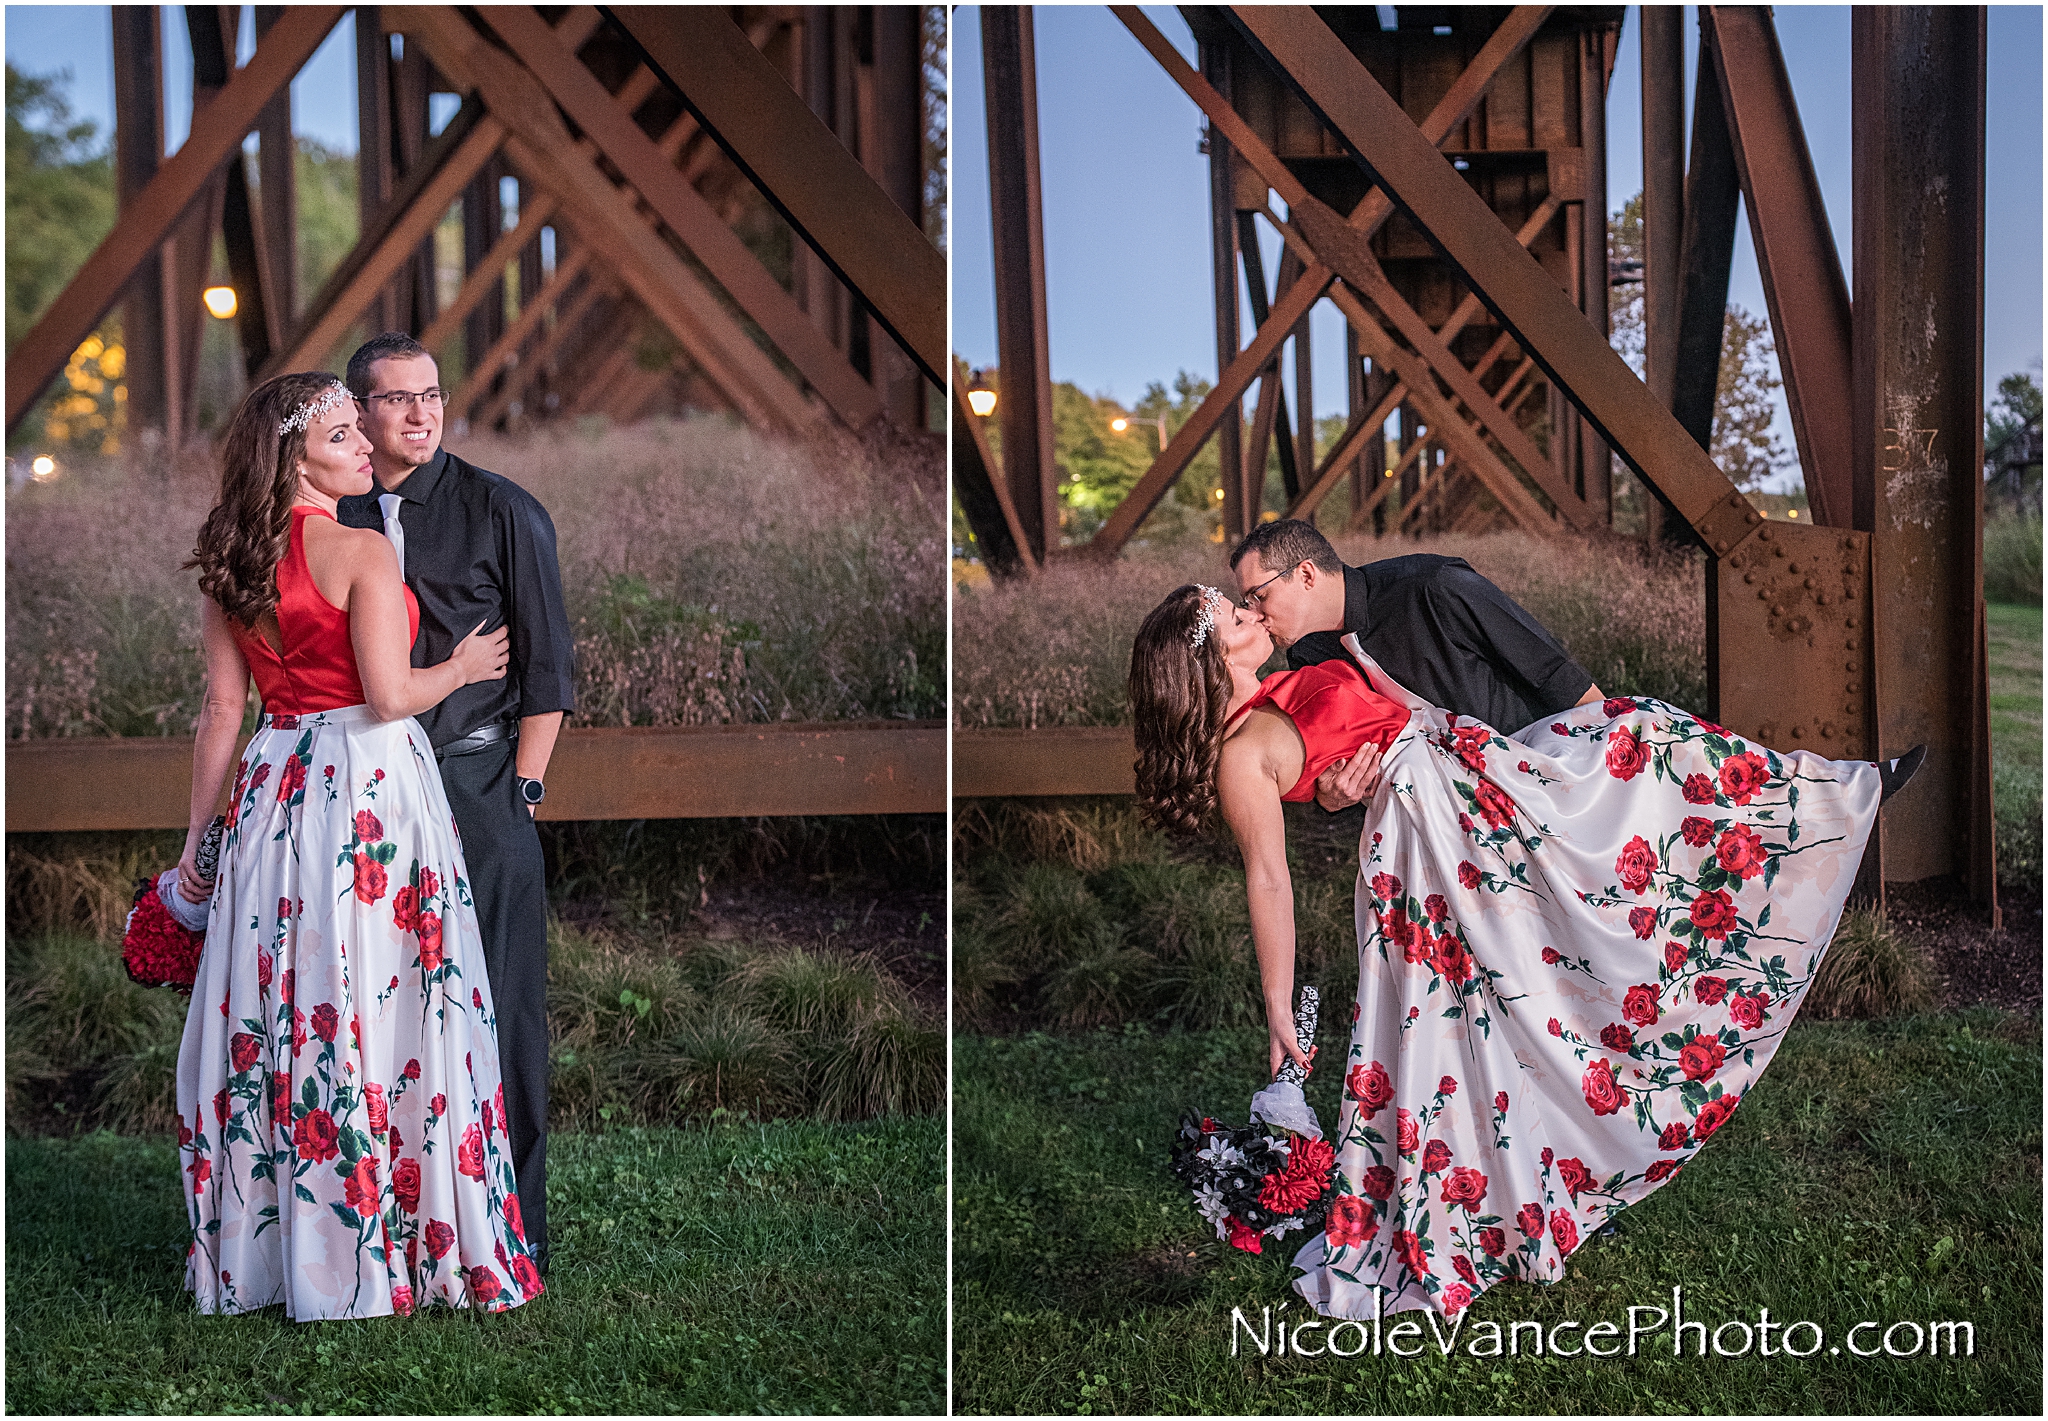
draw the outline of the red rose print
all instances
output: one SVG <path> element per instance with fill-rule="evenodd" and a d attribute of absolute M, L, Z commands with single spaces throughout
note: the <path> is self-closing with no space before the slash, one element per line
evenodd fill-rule
<path fill-rule="evenodd" d="M 1561 1253 L 1568 1253 L 1575 1248 L 1578 1241 L 1578 1231 L 1575 1221 L 1569 1213 L 1561 1209 L 1553 1212 L 1550 1221 L 1552 1235 Z"/>
<path fill-rule="evenodd" d="M 369 1127 L 371 1135 L 384 1135 L 388 1127 L 388 1108 L 385 1087 L 378 1083 L 368 1083 L 363 1087 Z"/>
<path fill-rule="evenodd" d="M 366 905 L 372 905 L 384 896 L 387 884 L 387 874 L 383 865 L 367 854 L 357 853 L 354 859 L 354 889 L 357 899 Z"/>
<path fill-rule="evenodd" d="M 1659 1138 L 1659 1149 L 1669 1151 L 1685 1150 L 1690 1141 L 1689 1127 L 1684 1122 L 1673 1122 L 1665 1127 Z"/>
<path fill-rule="evenodd" d="M 356 812 L 354 820 L 355 833 L 360 840 L 367 843 L 375 843 L 383 838 L 383 828 L 377 816 L 371 810 L 366 809 Z"/>
<path fill-rule="evenodd" d="M 1378 1224 L 1373 1212 L 1361 1198 L 1349 1195 L 1341 1195 L 1331 1202 L 1326 1225 L 1327 1243 L 1334 1248 L 1354 1246 L 1366 1242 L 1377 1234 Z"/>
<path fill-rule="evenodd" d="M 1562 722 L 1552 723 L 1550 728 L 1553 733 L 1562 736 L 1569 736 L 1570 730 L 1566 724 Z"/>
<path fill-rule="evenodd" d="M 279 987 L 279 1001 L 287 1003 L 295 1001 L 295 970 L 287 969 L 281 977 Z"/>
<path fill-rule="evenodd" d="M 401 1207 L 408 1214 L 417 1212 L 422 1180 L 420 1163 L 415 1159 L 407 1158 L 399 1160 L 394 1166 L 392 1173 L 392 1187 L 394 1196 Z"/>
<path fill-rule="evenodd" d="M 419 878 L 422 902 L 433 899 L 438 892 L 439 884 L 438 877 L 431 868 L 422 867 Z"/>
<path fill-rule="evenodd" d="M 1690 907 L 1690 920 L 1705 938 L 1716 940 L 1726 939 L 1729 930 L 1738 925 L 1738 917 L 1731 898 L 1724 890 L 1716 889 L 1696 897 Z"/>
<path fill-rule="evenodd" d="M 1463 1282 L 1451 1283 L 1444 1288 L 1440 1296 L 1446 1316 L 1453 1316 L 1463 1311 L 1471 1303 L 1472 1293 L 1470 1287 Z"/>
<path fill-rule="evenodd" d="M 272 767 L 266 762 L 258 766 L 250 779 L 248 787 L 251 793 L 258 789 L 267 781 Z"/>
<path fill-rule="evenodd" d="M 1556 966 L 1564 960 L 1562 956 L 1554 947 L 1546 946 L 1542 950 L 1542 961 L 1547 965 Z"/>
<path fill-rule="evenodd" d="M 512 1258 L 510 1268 L 523 1296 L 530 1299 L 539 1295 L 544 1289 L 537 1267 L 527 1255 L 521 1254 Z"/>
<path fill-rule="evenodd" d="M 1253 1254 L 1262 1253 L 1262 1241 L 1260 1232 L 1231 1217 L 1226 1222 L 1231 1246 Z"/>
<path fill-rule="evenodd" d="M 1746 1030 L 1754 1030 L 1762 1026 L 1764 1018 L 1762 1003 L 1758 997 L 1738 993 L 1729 999 L 1728 1006 L 1731 1021 L 1739 1028 Z"/>
<path fill-rule="evenodd" d="M 1486 821 L 1490 829 L 1499 830 L 1507 826 L 1515 813 L 1515 805 L 1511 798 L 1490 781 L 1481 779 L 1475 788 L 1475 797 L 1480 814 Z"/>
<path fill-rule="evenodd" d="M 1548 1020 L 1547 1027 L 1548 1033 L 1554 1037 L 1562 1037 L 1562 1027 L 1558 1018 L 1553 1017 Z"/>
<path fill-rule="evenodd" d="M 1694 1121 L 1694 1133 L 1701 1142 L 1711 1137 L 1730 1117 L 1739 1103 L 1741 1097 L 1725 1095 L 1709 1101 L 1699 1109 Z"/>
<path fill-rule="evenodd" d="M 1412 1155 L 1418 1146 L 1419 1138 L 1418 1128 L 1411 1113 L 1405 1109 L 1397 1107 L 1397 1152 L 1403 1155 Z"/>
<path fill-rule="evenodd" d="M 401 1073 L 404 1079 L 416 1081 L 420 1079 L 421 1073 L 420 1061 L 414 1058 L 408 1060 Z"/>
<path fill-rule="evenodd" d="M 1658 1160 L 1651 1163 L 1645 1171 L 1645 1180 L 1650 1183 L 1658 1183 L 1676 1173 L 1680 1167 L 1677 1162 L 1668 1160 Z"/>
<path fill-rule="evenodd" d="M 1615 1078 L 1611 1065 L 1605 1058 L 1598 1058 L 1590 1065 L 1582 1078 L 1582 1091 L 1589 1108 L 1597 1115 L 1610 1115 L 1616 1113 L 1626 1101 L 1625 1095 Z"/>
<path fill-rule="evenodd" d="M 1683 970 L 1688 959 L 1689 953 L 1686 945 L 1676 941 L 1667 941 L 1665 948 L 1665 964 L 1668 971 L 1675 975 Z"/>
<path fill-rule="evenodd" d="M 338 1012 L 331 1003 L 322 1003 L 314 1008 L 310 1020 L 312 1031 L 324 1041 L 331 1043 L 335 1041 L 339 1026 Z"/>
<path fill-rule="evenodd" d="M 1545 1225 L 1545 1216 L 1541 1205 L 1532 1202 L 1521 1207 L 1516 1216 L 1517 1228 L 1528 1238 L 1537 1238 L 1542 1235 Z"/>
<path fill-rule="evenodd" d="M 1714 830 L 1713 821 L 1696 816 L 1686 816 L 1682 821 L 1680 827 L 1681 835 L 1686 843 L 1694 847 L 1705 847 L 1712 841 Z"/>
<path fill-rule="evenodd" d="M 1479 1245 L 1488 1256 L 1495 1258 L 1503 1256 L 1506 1250 L 1506 1238 L 1504 1230 L 1496 1226 L 1490 1226 L 1480 1230 L 1478 1237 Z"/>
<path fill-rule="evenodd" d="M 493 1094 L 500 1126 L 509 1133 L 509 1124 L 505 1106 L 502 1083 L 500 1083 Z"/>
<path fill-rule="evenodd" d="M 394 1287 L 391 1294 L 394 1312 L 398 1316 L 411 1316 L 415 1303 L 413 1291 L 410 1286 L 401 1284 Z"/>
<path fill-rule="evenodd" d="M 1451 1095 L 1456 1093 L 1457 1083 L 1453 1077 L 1446 1075 L 1439 1080 L 1438 1093 L 1442 1095 Z"/>
<path fill-rule="evenodd" d="M 299 1157 L 314 1163 L 326 1163 L 339 1155 L 339 1131 L 330 1114 L 325 1109 L 312 1109 L 295 1123 L 293 1138 Z"/>
<path fill-rule="evenodd" d="M 1629 729 L 1618 729 L 1609 736 L 1605 758 L 1605 764 L 1611 776 L 1623 781 L 1631 779 L 1642 770 L 1648 759 L 1647 752 Z"/>
<path fill-rule="evenodd" d="M 1425 1174 L 1441 1172 L 1450 1166 L 1452 1155 L 1447 1142 L 1434 1138 L 1425 1145 L 1422 1157 L 1422 1169 Z"/>
<path fill-rule="evenodd" d="M 472 989 L 472 1003 L 474 1008 L 480 1011 L 484 1010 L 484 1003 L 481 994 L 480 987 Z"/>
<path fill-rule="evenodd" d="M 276 797 L 278 802 L 285 802 L 302 789 L 306 783 L 307 765 L 294 755 L 288 757 L 281 772 Z"/>
<path fill-rule="evenodd" d="M 445 1094 L 437 1093 L 429 1100 L 429 1111 L 431 1116 L 438 1117 L 445 1113 Z"/>
<path fill-rule="evenodd" d="M 1518 761 L 1516 768 L 1519 773 L 1527 774 L 1531 772 L 1527 760 Z"/>
<path fill-rule="evenodd" d="M 1417 926 L 1409 920 L 1404 908 L 1397 906 L 1383 913 L 1382 922 L 1383 931 L 1388 939 L 1402 948 L 1405 960 L 1412 963 L 1427 960 L 1428 939 L 1420 936 Z"/>
<path fill-rule="evenodd" d="M 1658 916 L 1656 910 L 1647 906 L 1640 906 L 1630 910 L 1627 919 L 1636 939 L 1647 941 L 1655 935 L 1658 924 Z"/>
<path fill-rule="evenodd" d="M 1392 1242 L 1393 1253 L 1418 1277 L 1427 1276 L 1429 1272 L 1426 1256 L 1417 1234 L 1407 1230 L 1395 1230 Z"/>
<path fill-rule="evenodd" d="M 1482 879 L 1481 873 L 1477 866 L 1466 860 L 1460 863 L 1457 871 L 1460 884 L 1468 890 L 1476 889 L 1480 886 Z"/>
<path fill-rule="evenodd" d="M 1400 879 L 1385 873 L 1379 873 L 1374 876 L 1370 883 L 1370 888 L 1376 899 L 1384 902 L 1397 900 L 1401 897 L 1403 884 Z"/>
<path fill-rule="evenodd" d="M 415 886 L 408 884 L 397 889 L 392 898 L 392 909 L 395 926 L 402 931 L 416 931 L 419 917 L 419 893 Z"/>
<path fill-rule="evenodd" d="M 1501 1091 L 1496 1094 L 1494 1101 L 1494 1107 L 1497 1112 L 1505 1114 L 1509 1107 L 1509 1099 L 1506 1091 Z"/>
<path fill-rule="evenodd" d="M 395 1153 L 403 1148 L 404 1142 L 400 1129 L 394 1124 L 389 1131 L 389 1142 L 391 1151 Z"/>
<path fill-rule="evenodd" d="M 212 1171 L 210 1162 L 205 1156 L 198 1156 L 188 1168 L 193 1177 L 193 1192 L 195 1197 L 201 1194 L 204 1186 L 210 1178 Z"/>
<path fill-rule="evenodd" d="M 372 1157 L 363 1157 L 346 1179 L 344 1191 L 346 1204 L 366 1219 L 379 1213 L 380 1199 L 376 1160 Z"/>
<path fill-rule="evenodd" d="M 1375 1165 L 1366 1170 L 1361 1179 L 1361 1187 L 1365 1193 L 1378 1200 L 1385 1201 L 1393 1194 L 1396 1182 L 1394 1173 L 1390 1167 L 1383 1165 Z"/>
<path fill-rule="evenodd" d="M 228 1114 L 228 1103 L 229 1099 L 227 1090 L 223 1088 L 216 1093 L 214 1101 L 214 1110 L 218 1124 L 225 1126 Z"/>
<path fill-rule="evenodd" d="M 1453 1265 L 1460 1277 L 1468 1283 L 1476 1286 L 1478 1282 L 1476 1273 L 1469 1259 L 1465 1255 L 1453 1255 Z M 1464 1302 L 1460 1302 L 1457 1306 L 1462 1306 Z M 1446 1298 L 1448 1303 L 1448 1292 Z"/>
<path fill-rule="evenodd" d="M 268 991 L 272 984 L 274 972 L 274 959 L 269 953 L 259 952 L 258 959 L 258 976 L 259 990 Z"/>
<path fill-rule="evenodd" d="M 1614 697 L 1603 700 L 1602 715 L 1610 719 L 1633 712 L 1637 709 L 1637 701 L 1627 697 Z"/>
<path fill-rule="evenodd" d="M 1592 1188 L 1595 1182 L 1591 1173 L 1580 1160 L 1573 1158 L 1557 1160 L 1556 1168 L 1567 1189 L 1574 1198 L 1582 1191 Z"/>
<path fill-rule="evenodd" d="M 467 1127 L 457 1154 L 458 1172 L 480 1181 L 484 1178 L 484 1154 L 482 1133 L 478 1125 L 472 1124 Z"/>
<path fill-rule="evenodd" d="M 1654 1026 L 1662 1014 L 1658 988 L 1648 984 L 1639 984 L 1630 988 L 1625 995 L 1623 1007 L 1623 1018 L 1632 1025 L 1644 1028 Z"/>
<path fill-rule="evenodd" d="M 1446 932 L 1436 940 L 1432 961 L 1438 973 L 1451 983 L 1462 984 L 1473 975 L 1471 956 L 1456 936 Z"/>
<path fill-rule="evenodd" d="M 507 1194 L 503 1204 L 504 1217 L 508 1230 L 514 1238 L 524 1241 L 523 1219 L 519 1200 L 516 1194 Z"/>
<path fill-rule="evenodd" d="M 261 1047 L 260 1039 L 249 1033 L 233 1033 L 231 1040 L 231 1062 L 234 1073 L 238 1074 L 251 1068 L 259 1058 Z"/>
<path fill-rule="evenodd" d="M 431 1257 L 437 1260 L 445 1256 L 455 1241 L 455 1234 L 451 1225 L 439 1220 L 431 1220 L 425 1230 L 425 1241 Z"/>
<path fill-rule="evenodd" d="M 1432 923 L 1441 924 L 1448 918 L 1448 903 L 1442 894 L 1430 894 L 1425 898 L 1424 907 L 1426 915 Z"/>
<path fill-rule="evenodd" d="M 1657 855 L 1648 843 L 1639 835 L 1632 838 L 1622 851 L 1614 866 L 1623 886 L 1631 892 L 1640 892 L 1647 888 L 1658 865 Z"/>
<path fill-rule="evenodd" d="M 272 1097 L 273 1121 L 277 1127 L 289 1129 L 292 1119 L 292 1100 L 291 1077 L 287 1072 L 275 1072 L 272 1077 Z"/>
<path fill-rule="evenodd" d="M 1460 1166 L 1452 1169 L 1442 1184 L 1441 1201 L 1446 1204 L 1459 1206 L 1474 1214 L 1480 1213 L 1487 1188 L 1487 1176 L 1478 1169 Z"/>
<path fill-rule="evenodd" d="M 1714 1005 L 1722 1001 L 1727 992 L 1727 984 L 1724 979 L 1714 976 L 1702 976 L 1693 983 L 1693 994 L 1697 1002 L 1704 1005 Z"/>
<path fill-rule="evenodd" d="M 1455 752 L 1460 760 L 1475 773 L 1483 773 L 1486 768 L 1485 750 L 1490 740 L 1490 733 L 1482 728 L 1454 728 Z"/>
<path fill-rule="evenodd" d="M 1725 1049 L 1717 1037 L 1700 1036 L 1687 1043 L 1679 1051 L 1679 1062 L 1683 1072 L 1689 1080 L 1702 1081 L 1710 1079 L 1725 1062 Z"/>
<path fill-rule="evenodd" d="M 373 780 L 377 782 L 381 782 L 386 778 L 384 770 L 380 768 L 374 771 L 373 776 Z"/>
<path fill-rule="evenodd" d="M 1698 805 L 1709 805 L 1716 802 L 1716 793 L 1714 781 L 1704 774 L 1696 773 L 1687 777 L 1683 783 L 1682 790 L 1683 797 L 1687 803 Z"/>
<path fill-rule="evenodd" d="M 1369 1120 L 1392 1099 L 1391 1080 L 1382 1064 L 1375 1060 L 1370 1066 L 1354 1065 L 1348 1074 L 1346 1085 L 1347 1094 L 1360 1103 L 1362 1116 Z"/>
<path fill-rule="evenodd" d="M 488 1139 L 494 1135 L 494 1117 L 492 1108 L 489 1102 L 485 1102 L 481 1109 L 481 1116 L 484 1135 Z"/>
<path fill-rule="evenodd" d="M 467 1278 L 471 1296 L 478 1300 L 487 1303 L 498 1297 L 502 1290 L 502 1283 L 494 1271 L 486 1265 L 467 1269 Z"/>
<path fill-rule="evenodd" d="M 1628 1027 L 1618 1023 L 1612 1023 L 1602 1029 L 1600 1036 L 1601 1044 L 1608 1050 L 1626 1055 L 1634 1049 L 1635 1043 L 1632 1031 Z"/>
<path fill-rule="evenodd" d="M 1761 837 L 1745 825 L 1735 824 L 1723 834 L 1716 848 L 1716 859 L 1724 871 L 1743 879 L 1759 876 L 1764 872 L 1767 857 Z"/>
<path fill-rule="evenodd" d="M 1719 778 L 1721 791 L 1738 806 L 1745 806 L 1766 785 L 1768 778 L 1768 767 L 1764 758 L 1751 750 L 1725 758 L 1720 768 Z"/>
<path fill-rule="evenodd" d="M 424 912 L 419 915 L 416 932 L 419 940 L 421 969 L 424 974 L 438 971 L 443 963 L 442 938 L 442 921 L 440 916 L 432 912 Z"/>

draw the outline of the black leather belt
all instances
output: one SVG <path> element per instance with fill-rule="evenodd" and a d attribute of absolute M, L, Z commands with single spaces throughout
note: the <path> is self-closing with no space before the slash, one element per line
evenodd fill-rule
<path fill-rule="evenodd" d="M 457 740 L 435 747 L 434 752 L 437 761 L 474 753 L 500 741 L 518 738 L 517 721 L 501 721 L 486 725 Z"/>

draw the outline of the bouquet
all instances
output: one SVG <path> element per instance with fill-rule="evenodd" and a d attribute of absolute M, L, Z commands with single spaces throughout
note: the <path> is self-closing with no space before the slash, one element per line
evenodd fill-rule
<path fill-rule="evenodd" d="M 1336 1159 L 1301 1088 L 1308 1073 L 1290 1059 L 1283 1065 L 1274 1083 L 1253 1097 L 1246 1127 L 1225 1127 L 1210 1117 L 1185 1116 L 1171 1155 L 1171 1172 L 1191 1189 L 1197 1210 L 1217 1229 L 1218 1238 L 1248 1252 L 1260 1254 L 1264 1237 L 1278 1238 L 1296 1230 L 1319 1231 L 1335 1193 Z M 1295 1016 L 1297 1042 L 1305 1055 L 1311 1053 L 1319 998 L 1314 986 L 1306 986 Z"/>
<path fill-rule="evenodd" d="M 189 995 L 196 978 L 196 968 L 203 944 L 210 905 L 189 903 L 177 890 L 180 870 L 174 866 L 154 878 L 138 879 L 134 901 L 126 921 L 122 943 L 124 966 L 132 980 L 145 987 L 168 986 Z M 225 826 L 225 818 L 217 815 L 203 836 L 194 858 L 202 878 L 209 882 L 215 877 Z"/>

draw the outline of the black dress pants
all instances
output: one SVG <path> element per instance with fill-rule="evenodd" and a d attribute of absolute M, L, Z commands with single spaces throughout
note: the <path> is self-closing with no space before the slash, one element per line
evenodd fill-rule
<path fill-rule="evenodd" d="M 549 1068 L 546 915 L 543 853 L 533 820 L 517 793 L 515 767 L 516 740 L 510 739 L 440 761 L 441 776 L 462 843 L 495 1010 L 506 1119 L 526 1239 L 538 1264 L 547 1262 L 545 1163 Z"/>

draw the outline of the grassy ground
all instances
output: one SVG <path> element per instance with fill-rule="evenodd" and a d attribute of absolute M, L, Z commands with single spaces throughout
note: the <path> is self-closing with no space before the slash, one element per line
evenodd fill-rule
<path fill-rule="evenodd" d="M 171 1140 L 110 1135 L 10 1140 L 7 1151 L 7 1410 L 18 1413 L 927 1413 L 944 1409 L 944 1124 L 936 1118 L 891 1119 L 855 1125 L 724 1123 L 701 1130 L 645 1129 L 554 1137 L 549 1158 L 555 1261 L 546 1296 L 508 1314 L 482 1318 L 438 1310 L 415 1317 L 298 1326 L 279 1307 L 239 1318 L 199 1318 L 181 1289 L 184 1222 Z"/>
<path fill-rule="evenodd" d="M 1240 1030 L 1155 1034 L 1140 1025 L 1078 1037 L 961 1038 L 955 1050 L 955 1406 L 960 1412 L 1161 1413 L 2039 1413 L 2041 1374 L 2039 1025 L 1982 1010 L 1958 1016 L 1794 1025 L 1775 1067 L 1701 1161 L 1583 1247 L 1554 1288 L 1509 1284 L 1481 1296 L 1449 1358 L 1425 1332 L 1421 1357 L 1262 1358 L 1244 1340 L 1231 1356 L 1231 1309 L 1300 1322 L 1284 1248 L 1255 1258 L 1218 1245 L 1165 1169 L 1165 1147 L 1183 1109 L 1239 1110 L 1255 1086 L 1263 1032 Z M 1975 1325 L 1975 1356 L 1757 1358 L 1673 1358 L 1669 1331 L 1647 1340 L 1639 1357 L 1597 1360 L 1526 1356 L 1493 1359 L 1468 1354 L 1483 1321 L 1626 1321 L 1629 1306 L 1668 1307 L 1673 1285 L 1683 1285 L 1689 1318 L 1816 1322 L 1835 1346 L 1858 1321 L 1967 1320 Z M 1334 1078 L 1310 1091 L 1325 1119 L 1334 1111 Z"/>
<path fill-rule="evenodd" d="M 2042 681 L 2043 620 L 2041 606 L 1987 605 L 1987 637 L 1990 665 L 1990 699 L 1994 768 L 1994 801 L 1998 822 L 1999 871 L 2002 881 L 2028 881 L 2038 886 L 2041 877 Z"/>

